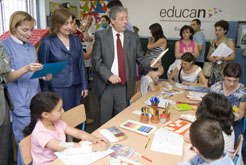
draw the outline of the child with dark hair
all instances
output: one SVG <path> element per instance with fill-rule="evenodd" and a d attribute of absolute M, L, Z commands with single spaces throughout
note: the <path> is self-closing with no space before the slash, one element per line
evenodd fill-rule
<path fill-rule="evenodd" d="M 30 106 L 31 114 L 31 121 L 29 125 L 25 128 L 23 132 L 26 136 L 31 134 L 31 152 L 34 164 L 48 164 L 56 159 L 54 152 L 57 151 L 62 151 L 68 148 L 80 147 L 81 151 L 82 152 L 101 151 L 105 150 L 109 147 L 109 143 L 106 139 L 102 138 L 98 138 L 83 131 L 69 126 L 61 120 L 62 115 L 64 111 L 62 107 L 63 105 L 62 99 L 56 93 L 48 92 L 41 92 L 36 95 L 32 98 Z M 82 141 L 78 143 L 70 142 L 66 142 L 66 134 L 79 139 L 89 141 L 93 143 L 89 144 Z"/>
<path fill-rule="evenodd" d="M 168 80 L 171 84 L 175 84 L 175 81 L 181 83 L 185 85 L 191 85 L 207 87 L 207 81 L 203 73 L 201 68 L 199 66 L 195 65 L 196 59 L 190 52 L 185 52 L 181 57 L 181 64 L 177 65 L 177 66 L 173 71 L 171 75 L 169 76 Z"/>
<path fill-rule="evenodd" d="M 163 74 L 164 70 L 162 65 L 159 65 L 157 72 L 156 70 L 150 70 L 146 75 L 141 77 L 140 85 L 140 89 L 141 93 L 142 96 L 146 94 L 150 91 L 153 92 L 160 88 L 159 86 L 155 86 L 154 83 L 155 82 L 157 82 L 160 76 Z"/>
<path fill-rule="evenodd" d="M 227 98 L 223 95 L 211 92 L 204 97 L 203 98 L 198 108 L 197 109 L 196 115 L 197 119 L 210 119 L 218 121 L 221 127 L 222 128 L 225 145 L 224 149 L 230 154 L 234 152 L 234 145 L 235 139 L 234 130 L 232 126 L 232 125 L 234 121 L 234 116 L 231 104 Z"/>
<path fill-rule="evenodd" d="M 227 165 L 233 165 L 233 162 L 228 153 L 224 152 L 224 140 L 221 127 L 218 121 L 203 118 L 205 119 L 198 119 L 194 122 L 191 124 L 189 136 L 190 136 L 191 143 L 184 143 L 182 162 L 179 162 L 178 165 L 187 165 L 188 163 L 192 165 L 222 165 L 220 164 Z"/>
<path fill-rule="evenodd" d="M 234 120 L 233 126 L 235 133 L 235 139 L 237 139 L 240 134 L 244 134 L 243 133 L 244 120 L 243 119 L 245 115 L 246 105 L 246 89 L 244 85 L 245 84 L 240 83 L 240 80 L 242 72 L 240 65 L 236 63 L 228 63 L 223 70 L 223 81 L 220 81 L 211 86 L 210 91 L 222 94 L 229 100 L 232 105 L 236 115 L 235 122 Z M 244 159 L 245 161 L 246 159 L 246 144 L 244 140 L 243 143 L 242 152 Z"/>

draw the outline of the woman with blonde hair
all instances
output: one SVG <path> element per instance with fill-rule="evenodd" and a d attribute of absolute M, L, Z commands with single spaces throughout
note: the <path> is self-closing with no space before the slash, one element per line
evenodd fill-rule
<path fill-rule="evenodd" d="M 25 127 L 29 124 L 30 120 L 30 110 L 29 106 L 32 97 L 37 94 L 40 90 L 39 81 L 38 79 L 30 79 L 33 73 L 31 73 L 42 69 L 43 65 L 35 62 L 37 61 L 35 46 L 28 42 L 32 34 L 35 22 L 34 18 L 26 12 L 22 11 L 16 11 L 11 15 L 10 20 L 9 29 L 12 36 L 4 40 L 0 43 L 4 49 L 10 57 L 11 63 L 11 70 L 8 74 L 7 80 L 8 84 L 7 83 L 8 90 L 13 101 L 14 106 L 14 110 L 11 111 L 13 132 L 15 137 L 16 143 L 19 143 L 24 137 L 22 132 Z M 53 76 L 49 75 L 42 79 L 50 80 Z M 18 163 L 20 163 L 20 159 L 18 156 Z"/>

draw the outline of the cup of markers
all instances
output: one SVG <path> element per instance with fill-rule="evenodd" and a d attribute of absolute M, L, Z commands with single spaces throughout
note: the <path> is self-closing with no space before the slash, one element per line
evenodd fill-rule
<path fill-rule="evenodd" d="M 160 103 L 160 99 L 157 97 L 152 97 L 150 98 L 151 106 L 151 116 L 152 114 L 151 121 L 152 123 L 156 124 L 160 122 L 159 114 L 158 105 Z"/>
<path fill-rule="evenodd" d="M 149 113 L 150 111 L 148 107 L 142 107 L 141 109 L 141 113 L 140 122 L 147 124 L 149 121 Z"/>

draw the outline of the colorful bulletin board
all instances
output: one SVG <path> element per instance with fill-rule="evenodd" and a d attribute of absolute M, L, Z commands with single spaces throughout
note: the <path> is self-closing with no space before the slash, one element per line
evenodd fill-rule
<path fill-rule="evenodd" d="M 81 21 L 87 15 L 92 15 L 94 18 L 96 25 L 96 29 L 97 29 L 101 26 L 100 22 L 101 16 L 106 14 L 107 10 L 106 6 L 107 4 L 110 0 L 80 0 L 80 15 Z"/>
<path fill-rule="evenodd" d="M 55 9 L 59 8 L 61 4 L 61 3 L 54 2 L 50 2 L 49 6 L 50 4 L 50 12 L 53 13 Z"/>

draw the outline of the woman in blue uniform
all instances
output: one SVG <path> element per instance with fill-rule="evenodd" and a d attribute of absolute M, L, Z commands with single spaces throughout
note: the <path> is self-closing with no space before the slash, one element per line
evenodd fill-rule
<path fill-rule="evenodd" d="M 29 124 L 30 120 L 30 111 L 29 107 L 32 97 L 37 94 L 40 90 L 39 83 L 38 79 L 30 79 L 33 73 L 31 73 L 43 69 L 43 64 L 35 63 L 37 59 L 36 56 L 36 51 L 34 46 L 28 42 L 31 36 L 35 23 L 35 19 L 25 12 L 21 11 L 17 11 L 11 15 L 10 20 L 10 24 L 9 28 L 10 30 L 11 36 L 0 43 L 4 49 L 10 57 L 11 61 L 11 70 L 8 75 L 7 82 L 9 82 L 7 86 L 14 105 L 14 109 L 11 113 L 12 119 L 12 124 L 13 132 L 15 137 L 16 143 L 19 143 L 24 137 L 22 132 L 25 127 Z M 52 77 L 46 76 L 47 80 Z M 18 159 L 18 163 L 20 163 L 19 158 Z"/>
<path fill-rule="evenodd" d="M 41 87 L 42 91 L 50 91 L 55 92 L 61 96 L 63 100 L 63 107 L 65 111 L 76 106 L 80 104 L 80 98 L 88 96 L 88 84 L 86 76 L 84 63 L 83 56 L 83 51 L 80 39 L 77 37 L 71 34 L 72 24 L 72 16 L 69 10 L 64 8 L 60 8 L 55 10 L 52 15 L 51 18 L 50 28 L 51 34 L 45 38 L 41 39 L 40 46 L 38 53 L 39 62 L 43 64 L 48 63 L 60 62 L 67 61 L 68 63 L 62 71 L 58 74 L 54 75 L 53 79 L 49 82 L 41 81 Z"/>

